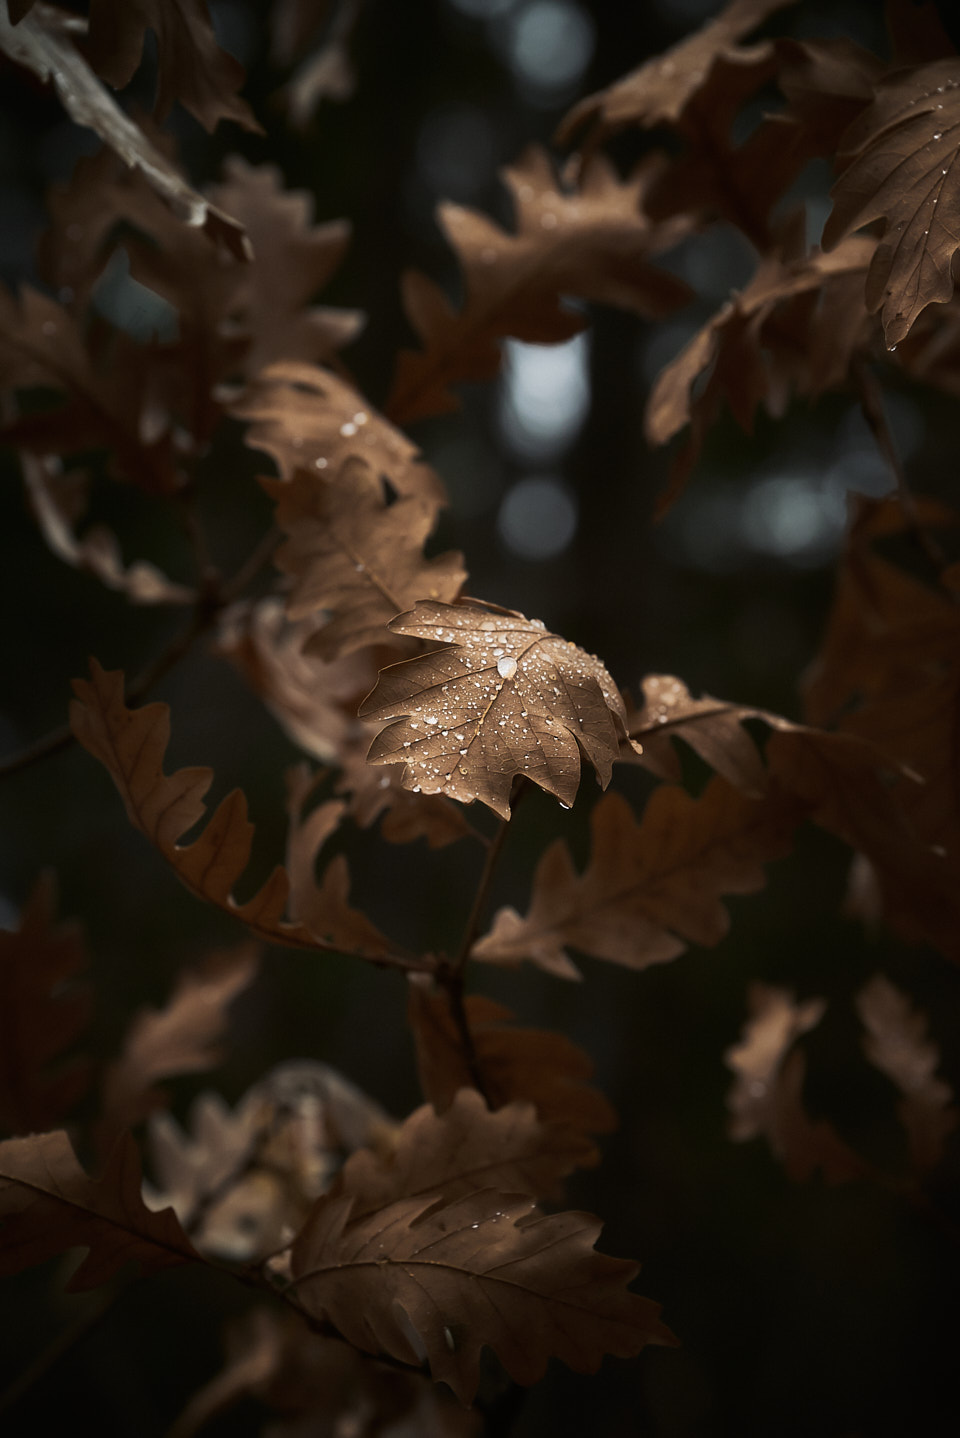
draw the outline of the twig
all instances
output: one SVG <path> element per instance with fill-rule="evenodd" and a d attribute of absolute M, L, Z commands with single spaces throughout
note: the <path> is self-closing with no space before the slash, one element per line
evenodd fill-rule
<path fill-rule="evenodd" d="M 484 864 L 456 957 L 437 971 L 437 979 L 444 986 L 452 1019 L 457 1030 L 464 1059 L 474 1086 L 489 1104 L 490 1100 L 466 1013 L 464 997 L 464 970 L 477 935 L 509 828 L 518 803 L 529 787 L 529 781 L 521 778 L 515 785 L 511 800 L 510 816 L 502 821 L 488 845 Z"/>
<path fill-rule="evenodd" d="M 908 484 L 903 464 L 888 422 L 880 386 L 865 360 L 859 358 L 854 361 L 853 368 L 861 410 L 878 448 L 887 462 L 893 476 L 901 509 L 913 536 L 927 558 L 935 568 L 939 577 L 947 563 L 947 558 L 942 548 L 923 525 L 918 510 L 916 500 Z"/>
<path fill-rule="evenodd" d="M 127 700 L 136 704 L 184 657 L 199 636 L 212 627 L 221 610 L 230 602 L 235 599 L 269 559 L 281 538 L 275 530 L 271 530 L 256 546 L 234 575 L 226 582 L 211 588 L 202 589 L 190 621 L 138 675 L 127 690 Z M 0 763 L 0 780 L 28 768 L 69 748 L 75 741 L 70 725 L 64 724 Z"/>

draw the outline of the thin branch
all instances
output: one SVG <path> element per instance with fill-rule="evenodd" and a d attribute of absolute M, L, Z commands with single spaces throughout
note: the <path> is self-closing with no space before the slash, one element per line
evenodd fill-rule
<path fill-rule="evenodd" d="M 113 1308 L 118 1299 L 138 1280 L 133 1279 L 110 1291 L 101 1291 L 94 1306 L 61 1331 L 0 1395 L 0 1416 L 17 1405 L 26 1394 L 47 1377 L 53 1368 L 74 1348 L 90 1335 Z"/>
<path fill-rule="evenodd" d="M 127 701 L 139 703 L 150 691 L 187 653 L 199 637 L 213 626 L 221 610 L 239 595 L 271 557 L 281 539 L 277 531 L 271 530 L 262 539 L 232 577 L 225 582 L 202 590 L 189 622 L 136 677 L 127 690 Z M 75 741 L 70 725 L 64 724 L 0 763 L 0 780 L 26 769 L 71 747 Z"/>

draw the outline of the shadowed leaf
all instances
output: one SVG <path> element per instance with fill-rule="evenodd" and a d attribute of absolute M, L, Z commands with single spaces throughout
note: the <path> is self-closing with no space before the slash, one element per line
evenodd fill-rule
<path fill-rule="evenodd" d="M 400 496 L 390 505 L 381 480 L 360 460 L 349 460 L 327 477 L 300 471 L 290 481 L 262 481 L 277 505 L 276 522 L 288 538 L 276 555 L 277 566 L 293 581 L 287 601 L 287 616 L 295 622 L 323 609 L 329 619 L 307 642 L 307 650 L 330 660 L 353 650 L 390 640 L 385 628 L 389 621 L 421 600 L 455 601 L 466 579 L 462 555 L 453 551 L 427 560 L 422 550 L 437 517 L 435 506 L 414 495 Z"/>
<path fill-rule="evenodd" d="M 557 1357 L 579 1372 L 595 1372 L 606 1353 L 632 1357 L 650 1342 L 671 1343 L 674 1338 L 659 1320 L 659 1305 L 626 1289 L 638 1270 L 636 1264 L 599 1254 L 592 1248 L 600 1232 L 600 1221 L 580 1212 L 533 1217 L 533 1201 L 487 1189 L 436 1207 L 434 1200 L 404 1199 L 359 1221 L 350 1222 L 350 1198 L 322 1202 L 299 1235 L 292 1250 L 293 1291 L 312 1317 L 331 1321 L 349 1341 L 367 1353 L 385 1352 L 405 1363 L 418 1364 L 421 1356 L 411 1341 L 410 1326 L 425 1351 L 434 1380 L 445 1381 L 465 1404 L 471 1401 L 478 1385 L 481 1348 L 491 1346 L 514 1381 L 531 1385 L 543 1375 L 550 1357 Z"/>
<path fill-rule="evenodd" d="M 285 870 L 278 866 L 256 896 L 241 905 L 233 898 L 232 889 L 248 866 L 253 832 L 243 791 L 236 789 L 223 800 L 192 844 L 180 847 L 176 841 L 207 814 L 203 798 L 214 776 L 208 768 L 185 768 L 166 776 L 162 767 L 169 738 L 169 707 L 157 702 L 132 711 L 123 704 L 123 672 L 107 673 L 92 659 L 90 681 L 74 680 L 75 699 L 71 705 L 71 724 L 76 738 L 107 770 L 121 794 L 131 822 L 158 848 L 187 887 L 200 897 L 235 916 L 266 941 L 301 948 L 342 951 L 341 937 L 349 941 L 362 927 L 366 954 L 388 962 L 389 946 L 366 920 L 345 905 L 345 861 L 341 858 L 322 893 L 331 899 L 326 909 L 305 873 L 316 852 L 302 836 L 297 844 L 303 867 L 299 880 L 301 894 L 309 893 L 310 926 L 283 918 L 292 886 Z"/>
<path fill-rule="evenodd" d="M 722 894 L 755 892 L 765 884 L 764 864 L 788 852 L 800 810 L 783 794 L 754 801 L 716 777 L 697 801 L 675 785 L 655 790 L 638 825 L 626 800 L 611 792 L 592 811 L 592 854 L 586 871 L 577 875 L 564 840 L 556 840 L 541 858 L 535 875 L 530 910 L 524 918 L 511 908 L 500 910 L 489 933 L 473 947 L 472 958 L 508 965 L 526 959 L 564 979 L 580 977 L 566 951 L 568 946 L 586 954 L 639 969 L 675 958 L 691 943 L 714 946 L 729 930 L 729 917 L 721 901 Z"/>
<path fill-rule="evenodd" d="M 170 1209 L 152 1212 L 141 1199 L 139 1158 L 129 1134 L 114 1151 L 101 1177 L 92 1180 L 80 1166 L 65 1133 L 58 1131 L 0 1143 L 0 1273 L 11 1275 L 78 1246 L 90 1249 L 67 1285 L 70 1292 L 96 1287 L 111 1278 L 128 1262 L 136 1262 L 144 1274 L 200 1259 Z"/>
<path fill-rule="evenodd" d="M 835 205 L 824 229 L 823 244 L 829 250 L 860 226 L 882 219 L 885 226 L 866 278 L 865 302 L 870 313 L 880 310 L 887 346 L 893 348 L 906 336 L 918 315 L 928 304 L 950 300 L 954 291 L 952 264 L 960 239 L 960 62 L 955 56 L 907 71 L 899 71 L 879 82 L 874 103 L 855 120 L 842 139 L 837 162 L 844 167 L 833 191 Z"/>
<path fill-rule="evenodd" d="M 614 168 L 600 155 L 591 160 L 575 190 L 561 190 L 546 152 L 531 146 L 516 165 L 503 172 L 516 212 L 516 233 L 505 231 L 486 216 L 447 202 L 439 207 L 440 225 L 459 257 L 466 295 L 459 311 L 432 280 L 413 270 L 404 276 L 404 305 L 424 349 L 401 353 L 386 411 L 399 424 L 460 407 L 450 385 L 490 379 L 499 371 L 502 339 L 509 337 L 535 343 L 557 343 L 585 329 L 586 316 L 562 304 L 565 295 L 614 306 L 648 317 L 663 317 L 684 302 L 689 293 L 682 281 L 651 266 L 648 258 L 675 243 L 686 227 L 675 223 L 655 227 L 642 212 L 642 201 L 659 164 L 649 163 L 626 181 L 620 181 Z"/>

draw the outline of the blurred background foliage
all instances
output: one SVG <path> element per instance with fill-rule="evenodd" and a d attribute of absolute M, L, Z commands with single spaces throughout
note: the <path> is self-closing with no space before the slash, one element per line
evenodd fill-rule
<path fill-rule="evenodd" d="M 893 1087 L 863 1064 L 851 995 L 881 968 L 929 1012 L 947 1080 L 960 1090 L 960 976 L 935 954 L 906 948 L 841 916 L 849 851 L 810 830 L 759 895 L 731 900 L 732 932 L 719 946 L 638 975 L 588 960 L 582 986 L 563 986 L 534 971 L 477 971 L 473 981 L 533 1024 L 557 1028 L 587 1048 L 622 1119 L 599 1168 L 573 1181 L 569 1202 L 604 1216 L 604 1250 L 642 1259 L 641 1290 L 657 1298 L 684 1346 L 581 1378 L 555 1366 L 512 1416 L 511 1433 L 856 1438 L 951 1431 L 956 1350 L 957 1241 L 869 1184 L 793 1186 L 761 1143 L 736 1146 L 726 1138 L 724 1049 L 736 1041 L 751 979 L 829 998 L 828 1015 L 810 1040 L 809 1104 L 874 1156 L 896 1150 Z M 659 368 L 752 270 L 749 249 L 734 231 L 716 225 L 666 258 L 697 299 L 659 327 L 605 311 L 584 336 L 550 350 L 510 343 L 501 380 L 465 389 L 461 412 L 418 424 L 411 433 L 446 481 L 451 501 L 435 545 L 465 550 L 472 594 L 524 611 L 601 657 L 622 687 L 662 670 L 701 690 L 800 717 L 799 682 L 822 633 L 850 490 L 882 495 L 891 483 L 852 394 L 798 407 L 745 437 L 726 415 L 714 428 L 687 492 L 661 525 L 650 521 L 669 457 L 645 448 L 643 399 Z M 219 41 L 243 62 L 262 137 L 224 124 L 210 137 L 180 108 L 169 122 L 193 181 L 213 181 L 226 154 L 272 163 L 315 198 L 317 219 L 350 218 L 353 243 L 323 301 L 365 309 L 366 329 L 342 357 L 374 404 L 382 402 L 397 348 L 412 341 L 398 298 L 400 273 L 412 264 L 454 288 L 458 273 L 433 216 L 442 197 L 510 219 L 498 169 L 550 134 L 570 104 L 681 37 L 718 8 L 707 0 L 364 0 L 348 44 L 357 82 L 349 99 L 324 102 L 299 130 L 277 96 L 291 72 L 270 58 L 267 2 L 211 0 Z M 225 917 L 198 904 L 130 828 L 105 774 L 75 747 L 2 782 L 2 908 L 8 926 L 40 869 L 57 868 L 63 914 L 83 920 L 97 998 L 92 1047 L 109 1053 L 139 1004 L 162 1001 L 179 966 L 238 936 Z M 11 1434 L 63 1423 L 103 1435 L 161 1436 L 188 1394 L 217 1367 L 220 1317 L 236 1308 L 236 1291 L 207 1274 L 172 1273 L 130 1292 L 10 1415 Z M 64 720 L 71 678 L 85 672 L 87 656 L 136 673 L 167 640 L 174 624 L 163 612 L 133 608 L 49 554 L 23 502 L 16 457 L 4 455 L 0 536 L 6 609 L 2 751 L 10 754 Z M 231 1054 L 213 1083 L 231 1102 L 280 1059 L 313 1056 L 334 1065 L 400 1116 L 419 1102 L 401 978 L 353 962 L 273 950 L 255 990 L 239 1002 Z M 155 691 L 173 707 L 172 763 L 212 763 L 216 797 L 242 783 L 258 825 L 256 861 L 264 872 L 283 847 L 283 770 L 301 757 L 231 668 L 200 645 Z M 66 119 L 51 92 L 4 62 L 0 108 L 0 274 L 9 287 L 32 278 L 46 190 L 98 143 Z M 464 844 L 438 854 L 349 834 L 356 903 L 408 945 L 454 949 L 476 884 L 480 855 Z M 265 462 L 242 447 L 238 425 L 204 470 L 200 501 L 217 560 L 230 572 L 269 524 L 269 504 L 254 482 Z M 916 488 L 946 496 L 955 490 L 955 403 L 902 383 L 884 398 Z M 519 809 L 493 899 L 524 906 L 535 857 L 558 831 L 584 859 L 590 782 L 570 815 L 538 790 Z M 88 1301 L 51 1296 L 55 1273 L 11 1282 L 2 1367 L 12 1378 Z M 150 554 L 178 578 L 188 562 L 183 535 L 144 499 L 115 485 L 98 492 L 97 513 L 117 526 L 129 556 Z M 883 53 L 882 12 L 869 0 L 809 0 L 773 18 L 772 33 L 849 36 Z M 103 281 L 98 303 L 124 326 L 146 334 L 164 320 L 156 301 L 117 268 Z M 798 185 L 814 236 L 829 209 L 827 167 L 813 165 Z M 259 1432 L 253 1406 L 210 1428 L 211 1434 Z M 615 781 L 639 805 L 653 782 L 634 769 Z M 177 1083 L 174 1109 L 182 1118 L 204 1081 Z M 130 102 L 150 105 L 150 63 L 130 86 Z M 706 775 L 691 761 L 687 776 L 695 790 Z"/>

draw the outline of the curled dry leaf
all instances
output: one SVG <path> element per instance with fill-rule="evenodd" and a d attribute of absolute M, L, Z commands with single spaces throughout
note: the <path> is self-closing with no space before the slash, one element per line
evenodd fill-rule
<path fill-rule="evenodd" d="M 134 1017 L 126 1033 L 120 1056 L 105 1069 L 102 1082 L 101 1113 L 97 1128 L 97 1144 L 102 1153 L 108 1152 L 119 1134 L 143 1120 L 155 1109 L 166 1106 L 167 1096 L 157 1081 L 205 1071 L 217 1066 L 222 1057 L 221 1041 L 227 1031 L 229 1006 L 252 981 L 258 968 L 259 952 L 256 945 L 248 943 L 237 949 L 212 952 L 198 968 L 183 970 L 164 1009 L 143 1008 Z"/>
<path fill-rule="evenodd" d="M 378 474 L 386 477 L 399 496 L 415 495 L 438 510 L 445 502 L 445 491 L 439 476 L 419 459 L 419 451 L 399 429 L 375 412 L 360 392 L 341 378 L 309 364 L 277 361 L 257 376 L 230 410 L 235 417 L 251 422 L 246 437 L 247 445 L 271 455 L 283 480 L 290 480 L 298 469 L 330 474 L 339 470 L 348 458 L 359 458 Z"/>
<path fill-rule="evenodd" d="M 467 1088 L 460 1090 L 444 1113 L 439 1115 L 429 1103 L 418 1109 L 403 1122 L 389 1151 L 361 1149 L 349 1158 L 334 1186 L 334 1194 L 352 1196 L 351 1222 L 400 1199 L 434 1197 L 452 1200 L 484 1188 L 539 1197 L 558 1197 L 559 1181 L 583 1162 L 584 1145 L 573 1129 L 560 1122 L 541 1122 L 532 1103 L 511 1102 L 492 1113 L 477 1090 Z"/>
<path fill-rule="evenodd" d="M 500 909 L 489 933 L 474 945 L 471 957 L 493 963 L 514 964 L 526 959 L 562 978 L 580 978 L 566 947 L 636 969 L 673 959 L 691 943 L 714 945 L 725 936 L 730 923 L 721 895 L 756 892 L 766 883 L 763 865 L 787 853 L 800 812 L 789 796 L 772 793 L 764 800 L 749 799 L 717 776 L 697 800 L 675 785 L 655 790 L 638 825 L 626 800 L 613 792 L 599 801 L 592 814 L 592 852 L 587 869 L 578 876 L 564 840 L 556 840 L 541 858 L 535 874 L 530 910 L 524 918 L 511 908 Z"/>
<path fill-rule="evenodd" d="M 2 426 L 2 439 L 38 454 L 66 454 L 85 449 L 108 447 L 111 473 L 152 494 L 167 495 L 177 492 L 183 483 L 179 462 L 173 447 L 169 418 L 157 400 L 148 349 L 119 332 L 111 333 L 109 346 L 92 344 L 96 337 L 83 333 L 75 317 L 53 299 L 25 285 L 16 301 L 0 287 L 0 385 L 12 392 L 42 386 L 65 392 L 66 401 L 57 408 L 28 412 Z"/>
<path fill-rule="evenodd" d="M 649 258 L 674 244 L 686 230 L 680 223 L 654 226 L 642 211 L 643 198 L 659 166 L 652 160 L 625 182 L 602 156 L 596 156 L 584 170 L 577 190 L 561 189 L 545 150 L 530 146 L 516 165 L 502 172 L 516 209 L 516 233 L 505 231 L 486 216 L 447 202 L 439 207 L 439 223 L 456 252 L 464 276 L 465 298 L 460 310 L 454 308 L 436 283 L 416 271 L 407 272 L 403 281 L 404 305 L 424 349 L 401 353 L 386 411 L 399 424 L 459 408 L 450 385 L 493 378 L 500 366 L 500 342 L 507 337 L 535 343 L 557 343 L 583 330 L 587 316 L 562 304 L 565 296 L 616 306 L 646 317 L 662 317 L 686 301 L 689 291 L 681 281 L 649 264 Z"/>
<path fill-rule="evenodd" d="M 150 29 L 157 38 L 157 82 L 156 113 L 161 120 L 168 115 L 174 100 L 179 100 L 205 128 L 212 131 L 222 119 L 232 120 L 250 131 L 261 132 L 249 106 L 237 93 L 244 81 L 244 70 L 235 58 L 217 45 L 206 0 L 107 0 L 91 0 L 89 34 L 85 48 L 97 72 L 115 88 L 122 89 L 131 81 L 141 62 L 146 30 Z"/>
<path fill-rule="evenodd" d="M 11 59 L 32 71 L 43 83 L 51 80 L 68 114 L 79 125 L 92 129 L 129 166 L 137 168 L 177 218 L 188 226 L 204 229 L 211 239 L 224 244 L 240 259 L 250 259 L 250 246 L 241 224 L 192 188 L 169 159 L 117 105 L 73 43 L 71 18 L 51 5 L 38 5 L 14 27 L 0 8 L 0 47 Z M 129 17 L 137 12 L 128 0 L 97 0 L 102 11 L 104 2 Z M 193 0 L 176 0 L 163 8 L 172 15 Z M 118 34 L 125 28 L 123 20 L 117 20 Z M 143 0 L 153 6 L 158 0 Z M 244 102 L 237 101 L 248 115 Z"/>
<path fill-rule="evenodd" d="M 514 1381 L 528 1385 L 541 1378 L 552 1356 L 579 1372 L 595 1372 L 606 1353 L 634 1357 L 647 1343 L 676 1341 L 659 1319 L 659 1305 L 628 1291 L 638 1265 L 598 1254 L 593 1247 L 602 1225 L 589 1214 L 564 1213 L 534 1218 L 533 1200 L 487 1189 L 438 1206 L 433 1199 L 407 1198 L 351 1223 L 351 1198 L 334 1199 L 319 1205 L 295 1241 L 292 1252 L 293 1292 L 312 1318 L 329 1321 L 356 1347 L 418 1365 L 425 1354 L 434 1380 L 446 1382 L 463 1403 L 470 1403 L 477 1389 L 481 1348 L 490 1345 Z"/>
<path fill-rule="evenodd" d="M 292 579 L 287 604 L 287 616 L 296 622 L 323 609 L 329 619 L 307 642 L 307 649 L 329 660 L 358 649 L 390 640 L 385 628 L 390 620 L 423 599 L 453 602 L 467 579 L 462 554 L 453 551 L 427 560 L 422 550 L 435 522 L 436 506 L 416 495 L 401 495 L 390 504 L 381 479 L 361 460 L 349 459 L 327 477 L 299 470 L 291 480 L 262 481 L 276 504 L 276 522 L 287 538 L 275 557 L 277 566 Z"/>
<path fill-rule="evenodd" d="M 143 605 L 165 604 L 186 605 L 195 602 L 194 591 L 169 579 L 159 568 L 148 561 L 139 560 L 124 568 L 119 543 L 114 533 L 103 524 L 88 527 L 81 539 L 76 532 L 77 510 L 86 508 L 86 477 L 78 485 L 76 475 L 63 476 L 55 460 L 39 458 L 24 451 L 21 460 L 28 499 L 42 534 L 52 552 L 72 567 L 91 573 L 110 589 L 126 594 L 132 603 Z"/>
<path fill-rule="evenodd" d="M 90 1249 L 67 1285 L 70 1292 L 96 1287 L 111 1278 L 130 1261 L 138 1264 L 143 1274 L 200 1259 L 171 1210 L 150 1211 L 141 1198 L 139 1160 L 135 1144 L 129 1135 L 115 1148 L 101 1176 L 93 1180 L 81 1168 L 65 1132 L 57 1131 L 0 1143 L 0 1274 L 13 1274 L 77 1246 Z"/>
<path fill-rule="evenodd" d="M 359 715 L 379 722 L 394 720 L 374 738 L 368 757 L 372 763 L 404 763 L 402 783 L 415 792 L 442 793 L 467 804 L 479 799 L 504 818 L 509 818 L 512 782 L 517 776 L 529 779 L 570 807 L 579 787 L 581 750 L 593 766 L 602 787 L 606 787 L 625 732 L 625 708 L 611 677 L 598 659 L 513 611 L 498 610 L 475 601 L 456 605 L 423 602 L 388 625 L 392 631 L 438 642 L 446 646 L 382 670 L 377 687 L 361 706 Z"/>
<path fill-rule="evenodd" d="M 24 905 L 16 931 L 0 931 L 0 1125 L 9 1132 L 23 1134 L 46 1129 L 64 1117 L 82 1095 L 89 1081 L 88 1065 L 63 1060 L 63 1055 L 87 1025 L 91 1009 L 89 990 L 76 981 L 88 966 L 82 938 L 77 924 L 56 922 L 56 887 L 52 872 L 39 877 Z"/>
<path fill-rule="evenodd" d="M 754 719 L 783 725 L 788 722 L 752 707 L 732 704 L 707 695 L 695 700 L 684 683 L 675 676 L 652 674 L 642 680 L 643 704 L 639 710 L 628 709 L 627 730 L 630 737 L 642 744 L 642 754 L 625 747 L 621 757 L 627 761 L 639 763 L 661 778 L 677 782 L 681 779 L 681 765 L 671 742 L 675 738 L 682 739 L 708 764 L 731 784 L 752 797 L 760 797 L 767 789 L 767 775 L 759 749 L 742 725 L 745 720 Z"/>
<path fill-rule="evenodd" d="M 752 90 L 768 78 L 775 48 L 769 40 L 745 47 L 738 43 L 774 13 L 795 0 L 730 0 L 721 13 L 685 39 L 605 89 L 579 101 L 562 122 L 556 136 L 558 144 L 568 144 L 587 124 L 591 124 L 590 147 L 629 124 L 650 128 L 663 124 L 682 125 L 685 108 L 701 95 L 715 107 L 725 88 L 746 70 Z"/>
<path fill-rule="evenodd" d="M 159 1190 L 153 1201 L 170 1203 L 200 1251 L 241 1262 L 259 1261 L 289 1243 L 320 1195 L 326 1191 L 348 1155 L 361 1148 L 390 1150 L 395 1125 L 379 1105 L 328 1065 L 302 1060 L 279 1065 L 244 1095 L 233 1110 L 214 1092 L 203 1093 L 192 1106 L 188 1133 L 167 1113 L 154 1114 L 150 1122 L 150 1150 Z"/>
<path fill-rule="evenodd" d="M 610 1131 L 616 1126 L 616 1114 L 604 1095 L 589 1083 L 594 1065 L 585 1051 L 563 1035 L 554 1032 L 514 1027 L 510 1010 L 486 997 L 472 994 L 465 999 L 465 1013 L 477 1061 L 491 1105 L 497 1110 L 516 1100 L 533 1103 L 541 1122 L 566 1126 L 578 1139 L 581 1152 L 577 1166 L 588 1167 L 599 1161 L 599 1152 L 589 1136 Z M 416 1046 L 418 1073 L 423 1094 L 441 1114 L 448 1111 L 460 1090 L 474 1086 L 458 1029 L 452 1018 L 445 992 L 431 990 L 426 981 L 416 977 L 410 981 L 408 1015 Z"/>
<path fill-rule="evenodd" d="M 883 233 L 867 274 L 865 296 L 869 312 L 881 311 L 886 343 L 892 349 L 907 335 L 918 315 L 928 304 L 948 301 L 954 293 L 953 258 L 960 242 L 960 60 L 955 56 L 905 71 L 899 70 L 879 82 L 874 102 L 855 120 L 842 139 L 837 161 L 844 169 L 833 190 L 834 208 L 823 231 L 824 248 L 833 248 L 852 231 L 876 220 L 884 220 Z"/>
<path fill-rule="evenodd" d="M 689 424 L 692 431 L 674 463 L 669 491 L 661 503 L 661 511 L 677 496 L 698 458 L 705 434 L 725 399 L 740 426 L 749 432 L 760 404 L 776 417 L 784 412 L 792 393 L 813 397 L 845 384 L 854 353 L 868 342 L 870 326 L 862 298 L 862 280 L 875 243 L 867 237 L 851 237 L 829 255 L 815 250 L 808 256 L 798 228 L 793 225 L 778 250 L 764 256 L 747 288 L 727 302 L 660 373 L 649 397 L 645 420 L 646 435 L 652 444 L 663 444 Z"/>
<path fill-rule="evenodd" d="M 811 1120 L 803 1106 L 804 1054 L 793 1046 L 798 1038 L 818 1023 L 826 1007 L 822 999 L 810 999 L 798 1005 L 788 992 L 754 983 L 749 992 L 751 1018 L 744 1027 L 742 1042 L 728 1050 L 724 1058 L 737 1077 L 727 1099 L 731 1112 L 730 1135 L 738 1141 L 763 1135 L 791 1179 L 803 1181 L 820 1168 L 827 1182 L 837 1183 L 863 1176 L 867 1168 L 826 1120 Z"/>
<path fill-rule="evenodd" d="M 355 91 L 356 77 L 349 50 L 351 34 L 361 14 L 364 0 L 339 0 L 331 21 L 321 42 L 303 61 L 284 88 L 283 93 L 291 123 L 296 128 L 304 128 L 323 99 L 341 102 L 350 98 Z"/>
<path fill-rule="evenodd" d="M 863 1045 L 868 1059 L 898 1087 L 904 1096 L 898 1106 L 898 1113 L 907 1135 L 912 1163 L 921 1172 L 934 1168 L 942 1158 L 946 1138 L 957 1126 L 958 1112 L 950 1085 L 935 1076 L 941 1058 L 938 1046 L 928 1038 L 925 1015 L 913 1009 L 908 998 L 879 973 L 857 995 L 857 1008 L 867 1033 Z"/>
<path fill-rule="evenodd" d="M 71 705 L 71 723 L 75 737 L 107 770 L 121 794 L 130 820 L 158 849 L 193 893 L 236 917 L 266 942 L 324 951 L 344 951 L 339 937 L 349 938 L 363 929 L 363 955 L 388 963 L 389 945 L 366 920 L 345 906 L 345 861 L 341 862 L 329 884 L 330 910 L 325 909 L 304 873 L 300 881 L 302 893 L 310 892 L 309 913 L 315 929 L 283 918 L 292 886 L 286 871 L 278 865 L 256 896 L 240 905 L 231 892 L 248 865 L 253 831 L 243 793 L 237 788 L 222 801 L 196 839 L 189 846 L 179 846 L 176 841 L 207 814 L 203 799 L 214 775 L 209 768 L 185 768 L 166 776 L 162 767 L 170 733 L 169 706 L 157 702 L 132 711 L 123 702 L 123 672 L 106 672 L 92 659 L 90 681 L 74 680 L 75 699 Z M 309 850 L 310 863 L 317 851 Z"/>
<path fill-rule="evenodd" d="M 321 659 L 313 646 L 308 654 L 304 649 L 326 621 L 324 615 L 314 615 L 294 623 L 286 619 L 284 601 L 276 596 L 235 604 L 221 614 L 215 649 L 237 667 L 254 693 L 260 697 L 294 743 L 322 763 L 341 763 L 351 736 L 357 731 L 356 706 L 375 681 L 376 672 L 367 655 L 355 651 L 330 662 Z"/>

